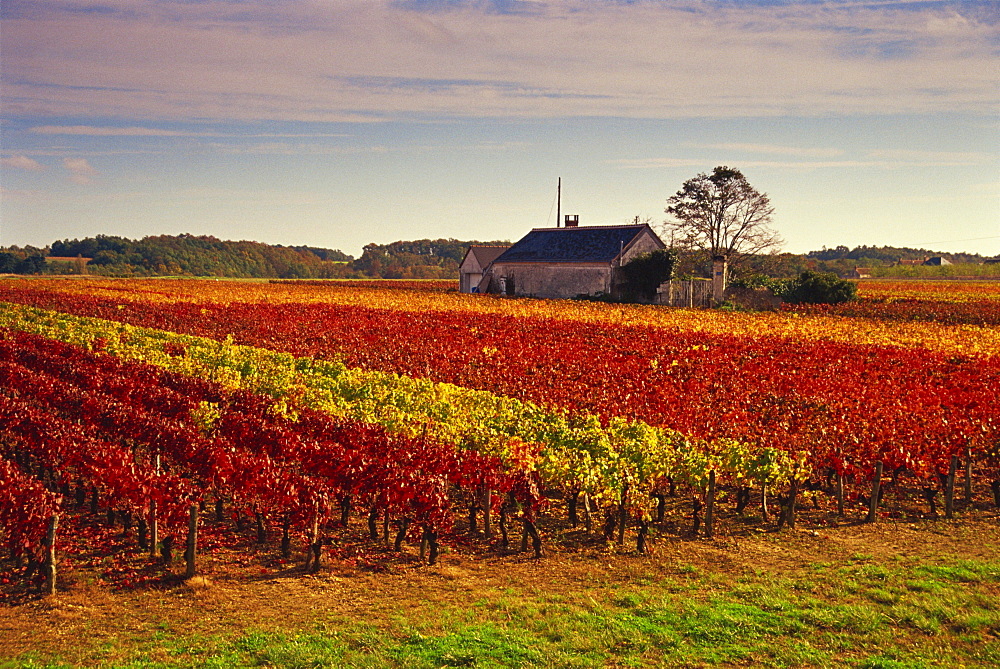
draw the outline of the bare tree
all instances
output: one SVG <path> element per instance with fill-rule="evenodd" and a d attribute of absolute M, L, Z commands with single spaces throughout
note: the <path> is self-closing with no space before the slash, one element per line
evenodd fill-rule
<path fill-rule="evenodd" d="M 684 183 L 682 189 L 667 200 L 668 205 L 665 211 L 673 217 L 663 224 L 664 239 L 669 239 L 672 245 L 682 250 L 704 254 L 710 258 L 716 256 L 727 256 L 730 266 L 738 266 L 749 256 L 777 251 L 783 240 L 770 226 L 774 209 L 767 194 L 755 190 L 739 170 L 725 166 L 718 166 L 709 174 L 702 173 Z"/>

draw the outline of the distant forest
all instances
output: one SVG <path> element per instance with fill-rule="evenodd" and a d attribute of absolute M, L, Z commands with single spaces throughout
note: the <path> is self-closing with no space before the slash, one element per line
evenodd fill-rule
<path fill-rule="evenodd" d="M 304 246 L 281 246 L 249 241 L 222 241 L 211 236 L 174 235 L 151 236 L 138 240 L 102 235 L 93 238 L 54 241 L 48 248 L 16 247 L 0 248 L 0 274 L 85 274 L 109 276 L 188 276 L 249 278 L 314 279 L 319 278 L 458 279 L 458 266 L 471 244 L 509 244 L 509 241 L 462 241 L 453 239 L 421 240 L 366 245 L 359 259 L 337 250 Z M 779 278 L 795 277 L 805 269 L 847 276 L 856 268 L 867 268 L 872 276 L 970 275 L 975 277 L 1000 275 L 995 259 L 967 253 L 949 254 L 920 249 L 891 247 L 839 246 L 803 254 L 785 253 L 758 257 L 741 271 Z M 952 269 L 899 265 L 900 261 L 919 261 L 937 256 L 956 266 Z M 693 265 L 686 270 L 682 262 L 681 273 L 698 274 Z"/>
<path fill-rule="evenodd" d="M 222 241 L 212 236 L 176 235 L 149 236 L 137 241 L 122 237 L 100 235 L 91 238 L 55 241 L 48 248 L 16 247 L 0 248 L 0 274 L 86 274 L 108 276 L 194 276 L 209 277 L 306 279 L 329 278 L 457 279 L 459 265 L 470 244 L 485 243 L 446 239 L 397 242 L 385 245 L 371 244 L 365 246 L 361 257 L 356 259 L 338 250 L 304 246 L 282 246 L 250 241 Z M 498 244 L 510 242 L 484 242 Z"/>
<path fill-rule="evenodd" d="M 855 268 L 867 269 L 870 276 L 975 276 L 1000 274 L 1000 267 L 990 265 L 998 262 L 999 258 L 984 257 L 978 254 L 960 253 L 945 253 L 923 249 L 900 247 L 889 247 L 859 246 L 851 249 L 844 245 L 803 254 L 782 253 L 757 257 L 746 270 L 777 278 L 792 278 L 807 270 L 837 274 L 842 277 L 849 277 Z M 953 267 L 922 267 L 909 263 L 918 263 L 933 258 L 942 258 Z"/>

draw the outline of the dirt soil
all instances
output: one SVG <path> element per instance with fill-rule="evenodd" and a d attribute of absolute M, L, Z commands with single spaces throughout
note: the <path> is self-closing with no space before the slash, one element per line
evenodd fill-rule
<path fill-rule="evenodd" d="M 716 539 L 685 539 L 670 535 L 654 540 L 649 556 L 607 546 L 576 529 L 548 528 L 545 557 L 533 560 L 529 553 L 503 553 L 474 541 L 446 551 L 436 567 L 419 565 L 416 547 L 408 546 L 402 555 L 372 548 L 363 560 L 345 550 L 342 558 L 327 561 L 317 575 L 306 575 L 299 565 L 277 560 L 273 546 L 258 551 L 251 542 L 203 555 L 199 576 L 186 582 L 179 575 L 181 564 L 153 583 L 130 588 L 115 586 L 82 569 L 64 577 L 57 597 L 37 599 L 9 594 L 0 617 L 0 660 L 35 650 L 45 657 L 59 656 L 72 663 L 92 648 L 127 641 L 131 645 L 151 644 L 159 634 L 233 637 L 245 630 L 286 631 L 312 627 L 319 618 L 364 622 L 379 628 L 395 618 L 422 619 L 447 606 L 454 607 L 510 592 L 552 592 L 568 600 L 588 597 L 595 582 L 612 585 L 686 578 L 691 573 L 712 574 L 721 587 L 747 574 L 792 577 L 818 563 L 845 564 L 861 556 L 875 563 L 890 563 L 902 557 L 933 563 L 960 560 L 996 560 L 1000 552 L 1000 516 L 994 511 L 980 511 L 956 520 L 882 521 L 873 525 L 850 522 L 836 524 L 826 515 L 804 519 L 797 530 L 742 528 L 731 522 Z M 147 555 L 134 555 L 136 562 L 150 561 Z M 357 547 L 367 543 L 359 530 Z"/>

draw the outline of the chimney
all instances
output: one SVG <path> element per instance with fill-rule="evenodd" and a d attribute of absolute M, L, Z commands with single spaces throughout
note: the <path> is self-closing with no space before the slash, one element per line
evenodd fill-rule
<path fill-rule="evenodd" d="M 566 214 L 564 220 L 564 227 L 579 227 L 579 215 L 570 215 Z"/>

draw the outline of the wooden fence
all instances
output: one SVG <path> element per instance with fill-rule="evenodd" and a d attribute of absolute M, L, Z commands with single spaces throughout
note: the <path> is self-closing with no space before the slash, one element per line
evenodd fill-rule
<path fill-rule="evenodd" d="M 657 292 L 658 303 L 674 307 L 705 308 L 714 306 L 712 281 L 708 279 L 692 279 L 688 280 L 672 280 L 661 285 Z"/>

